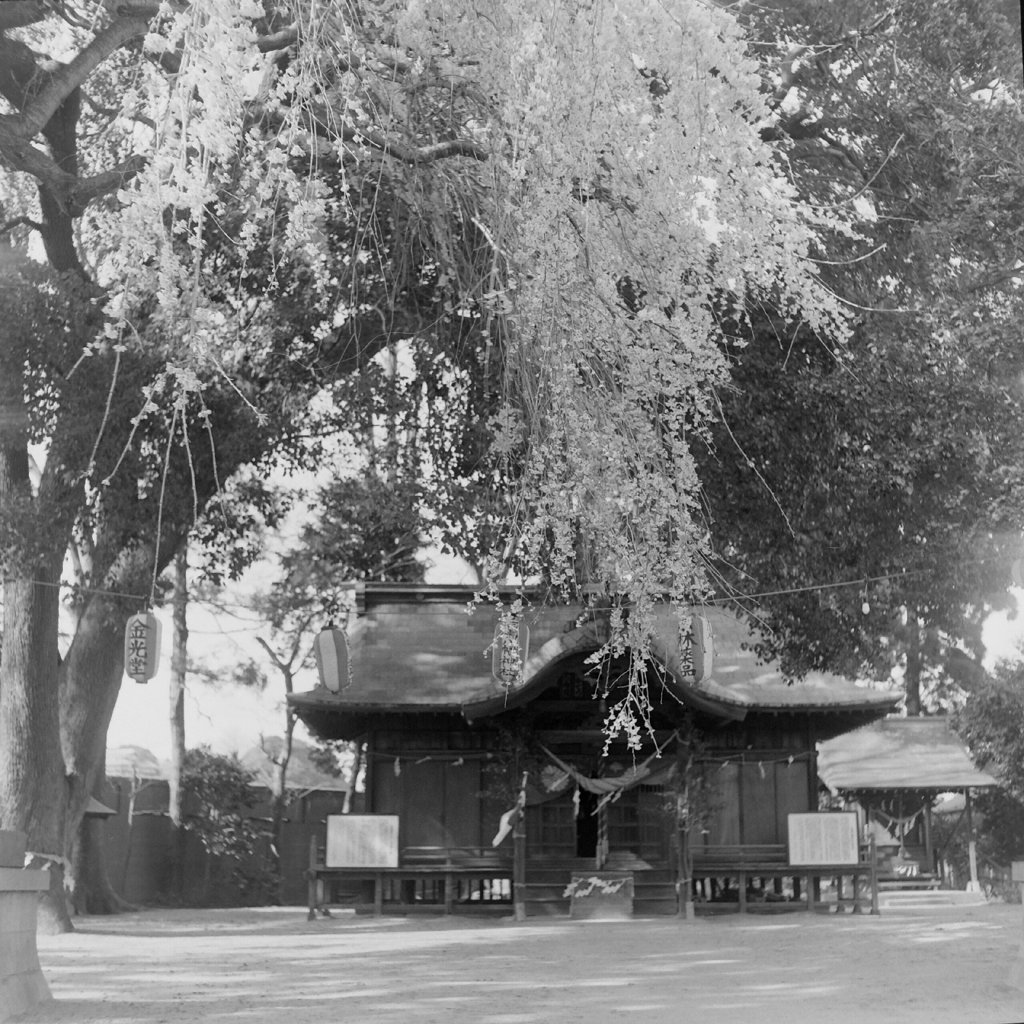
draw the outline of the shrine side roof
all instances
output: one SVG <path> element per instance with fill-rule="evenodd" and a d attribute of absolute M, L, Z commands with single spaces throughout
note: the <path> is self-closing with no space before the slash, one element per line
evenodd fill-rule
<path fill-rule="evenodd" d="M 834 792 L 846 792 L 914 790 L 940 792 L 992 787 L 998 784 L 996 779 L 975 767 L 967 749 L 944 717 L 906 718 L 889 717 L 819 744 L 818 773 L 824 784 Z"/>
<path fill-rule="evenodd" d="M 448 711 L 458 713 L 473 706 L 492 714 L 506 704 L 521 703 L 550 683 L 550 669 L 569 655 L 595 650 L 601 643 L 601 622 L 578 606 L 542 606 L 531 608 L 523 618 L 531 631 L 522 687 L 509 691 L 491 675 L 491 645 L 497 622 L 497 609 L 484 603 L 468 614 L 474 588 L 383 585 L 367 585 L 360 595 L 362 607 L 348 627 L 351 685 L 334 695 L 321 687 L 289 698 L 295 708 L 335 708 L 352 712 Z M 666 607 L 655 652 L 677 690 L 671 699 L 681 698 L 706 711 L 741 718 L 750 710 L 858 710 L 883 714 L 894 707 L 899 695 L 824 673 L 815 673 L 791 684 L 776 666 L 759 664 L 753 652 L 743 648 L 752 639 L 747 627 L 730 612 L 715 608 L 701 611 L 710 620 L 714 641 L 714 665 L 710 678 L 699 684 L 684 674 L 674 620 Z"/>

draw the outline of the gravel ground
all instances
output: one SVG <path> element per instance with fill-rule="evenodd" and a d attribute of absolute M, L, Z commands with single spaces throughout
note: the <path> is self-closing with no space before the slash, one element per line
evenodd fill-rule
<path fill-rule="evenodd" d="M 80 918 L 75 934 L 39 937 L 40 960 L 55 1000 L 18 1020 L 27 1024 L 180 1024 L 187 1021 L 241 1024 L 335 1024 L 352 1020 L 376 1024 L 609 1024 L 636 1017 L 648 1024 L 707 1022 L 718 1024 L 1006 1024 L 1024 1020 L 1024 990 L 1009 982 L 1024 961 L 1021 906 L 993 905 L 888 911 L 879 917 L 844 915 L 734 915 L 688 921 L 645 919 L 609 923 L 540 918 L 517 924 L 507 919 L 365 917 L 346 912 L 308 923 L 304 908 L 143 912 L 111 918 Z"/>

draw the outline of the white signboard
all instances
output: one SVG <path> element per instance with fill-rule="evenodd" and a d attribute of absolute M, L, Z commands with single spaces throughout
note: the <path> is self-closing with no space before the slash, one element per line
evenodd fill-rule
<path fill-rule="evenodd" d="M 789 864 L 794 866 L 835 865 L 856 865 L 859 860 L 858 826 L 856 813 L 838 812 L 820 813 L 800 813 L 788 815 L 788 834 Z"/>
<path fill-rule="evenodd" d="M 325 867 L 362 867 L 385 868 L 398 866 L 398 851 L 399 819 L 397 815 L 328 815 L 327 820 L 327 836 L 325 860 Z"/>

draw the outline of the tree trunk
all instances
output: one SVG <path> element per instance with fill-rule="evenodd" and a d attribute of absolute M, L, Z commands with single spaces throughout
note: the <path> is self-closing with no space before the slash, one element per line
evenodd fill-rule
<path fill-rule="evenodd" d="M 121 898 L 114 890 L 109 878 L 104 840 L 105 820 L 102 816 L 86 815 L 82 819 L 72 847 L 71 866 L 68 885 L 71 903 L 75 914 L 108 915 L 136 909 Z M 102 801 L 105 776 L 105 756 L 91 794 Z"/>
<path fill-rule="evenodd" d="M 83 818 L 73 850 L 74 884 L 71 894 L 71 900 L 76 914 L 105 915 L 120 913 L 139 909 L 123 899 L 115 892 L 109 877 L 104 839 L 105 823 L 102 817 L 91 815 Z"/>
<path fill-rule="evenodd" d="M 187 543 L 183 542 L 176 553 L 174 562 L 175 578 L 173 602 L 173 641 L 169 698 L 170 749 L 169 800 L 168 812 L 173 828 L 173 840 L 175 854 L 172 860 L 172 888 L 178 899 L 183 899 L 184 881 L 183 873 L 184 839 L 181 781 L 186 749 L 184 711 L 184 699 L 187 670 L 187 642 L 188 638 L 187 617 L 188 592 L 187 587 Z"/>
<path fill-rule="evenodd" d="M 10 537 L 3 555 L 2 657 L 0 661 L 0 828 L 25 831 L 35 865 L 50 868 L 50 890 L 42 902 L 40 928 L 65 931 L 72 928 L 64 896 L 64 870 L 68 849 L 64 841 L 63 812 L 68 799 L 61 749 L 58 691 L 58 648 L 59 578 L 64 546 L 59 515 L 44 525 L 42 482 L 39 495 L 33 495 L 29 474 L 28 431 L 23 365 L 14 339 L 4 337 L 0 346 L 0 505 L 7 525 L 19 528 L 17 540 Z M 8 246 L 0 244 L 0 254 L 10 274 L 16 257 Z M 57 486 L 51 475 L 47 491 Z"/>
<path fill-rule="evenodd" d="M 56 570 L 47 579 L 7 581 L 3 588 L 3 656 L 0 660 L 0 829 L 21 830 L 27 834 L 32 867 L 46 867 L 50 873 L 50 889 L 40 904 L 39 931 L 48 932 L 73 931 L 64 894 L 65 867 L 69 851 L 62 825 L 70 791 L 64 777 L 57 695 L 58 655 L 56 644 L 59 593 Z"/>
<path fill-rule="evenodd" d="M 80 618 L 78 627 L 60 671 L 60 726 L 64 760 L 69 781 L 69 799 L 65 809 L 64 830 L 69 842 L 79 834 L 90 795 L 97 790 L 104 776 L 106 736 L 123 677 L 124 631 L 127 617 L 143 604 L 142 598 L 124 598 L 121 594 L 145 594 L 152 569 L 146 548 L 140 548 L 121 559 L 115 570 L 104 576 L 104 591 L 91 593 Z M 76 857 L 76 886 L 78 870 L 93 878 L 106 876 L 106 871 Z M 102 848 L 86 846 L 88 856 L 102 856 Z M 115 907 L 119 898 L 109 889 L 108 899 Z"/>
<path fill-rule="evenodd" d="M 283 903 L 283 890 L 284 884 L 281 855 L 284 833 L 287 799 L 287 772 L 293 746 L 293 737 L 296 719 L 289 708 L 286 712 L 286 725 L 283 743 L 276 766 L 272 812 L 272 841 L 271 864 L 278 904 Z M 291 685 L 287 689 L 291 693 Z"/>

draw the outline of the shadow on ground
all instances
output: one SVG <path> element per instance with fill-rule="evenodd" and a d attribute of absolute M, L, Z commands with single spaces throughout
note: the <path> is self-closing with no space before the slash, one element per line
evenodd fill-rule
<path fill-rule="evenodd" d="M 740 916 L 693 921 L 643 920 L 608 923 L 544 919 L 528 922 L 341 916 L 308 922 L 303 908 L 214 911 L 152 911 L 112 918 L 86 918 L 73 936 L 40 937 L 40 959 L 56 1000 L 21 1020 L 35 1024 L 86 1024 L 203 1021 L 243 1024 L 315 1024 L 356 1018 L 378 1024 L 608 1024 L 636 1016 L 648 1024 L 701 1020 L 724 1024 L 892 1024 L 896 1022 L 998 1024 L 1024 1019 L 1024 994 L 1006 983 L 1021 941 L 1021 908 L 991 905 L 872 917 L 788 915 L 783 919 Z"/>

